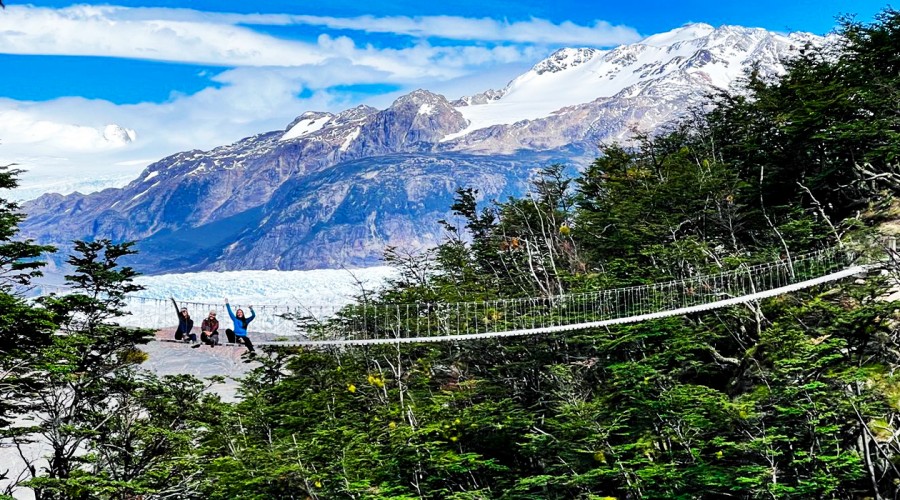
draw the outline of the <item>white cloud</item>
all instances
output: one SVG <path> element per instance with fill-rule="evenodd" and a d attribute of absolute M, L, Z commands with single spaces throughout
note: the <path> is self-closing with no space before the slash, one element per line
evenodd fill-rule
<path fill-rule="evenodd" d="M 406 35 L 423 38 L 439 38 L 453 40 L 505 42 L 547 44 L 568 44 L 606 47 L 635 42 L 640 39 L 640 35 L 632 28 L 625 26 L 613 26 L 603 21 L 596 21 L 593 26 L 583 26 L 568 21 L 558 24 L 546 20 L 534 18 L 528 21 L 509 22 L 486 18 L 476 19 L 452 16 L 436 16 L 408 17 L 404 16 L 386 17 L 363 16 L 351 18 L 344 18 L 317 16 L 290 16 L 293 23 L 324 26 L 329 28 L 362 31 L 372 33 L 386 33 Z"/>
<path fill-rule="evenodd" d="M 231 66 L 286 66 L 321 63 L 329 56 L 316 45 L 280 39 L 255 32 L 248 28 L 221 23 L 159 19 L 132 20 L 119 18 L 116 14 L 125 11 L 121 8 L 77 6 L 58 10 L 23 6 L 11 6 L 0 18 L 0 50 L 6 53 L 18 54 L 71 55 L 120 57 Z"/>
<path fill-rule="evenodd" d="M 205 13 L 184 9 L 137 9 L 109 6 L 82 6 L 57 9 L 11 5 L 0 19 L 0 51 L 13 54 L 105 56 L 229 66 L 294 66 L 320 64 L 336 57 L 384 70 L 397 70 L 396 59 L 415 59 L 428 44 L 417 43 L 411 48 L 395 49 L 357 48 L 353 40 L 345 36 L 333 38 L 327 35 L 320 36 L 317 43 L 283 39 L 254 31 L 245 24 L 311 25 L 370 33 L 389 33 L 413 36 L 420 39 L 437 38 L 468 41 L 499 42 L 532 45 L 581 45 L 608 46 L 637 41 L 640 37 L 634 29 L 598 21 L 592 26 L 582 26 L 568 21 L 558 24 L 539 19 L 512 23 L 490 19 L 474 19 L 448 16 L 408 17 L 362 17 L 346 18 L 280 15 L 248 15 Z M 506 47 L 496 47 L 493 55 L 506 56 L 522 51 Z M 443 50 L 460 51 L 466 47 L 450 47 Z M 441 53 L 440 49 L 431 48 L 432 53 Z"/>
<path fill-rule="evenodd" d="M 338 111 L 365 101 L 384 107 L 398 93 L 421 87 L 440 90 L 451 98 L 501 86 L 559 45 L 587 45 L 608 46 L 637 40 L 634 29 L 598 22 L 589 27 L 567 22 L 557 24 L 539 19 L 516 22 L 443 16 L 342 18 L 280 14 L 254 15 L 199 12 L 191 9 L 139 8 L 85 5 L 54 9 L 11 4 L 0 16 L 0 52 L 14 54 L 118 57 L 222 66 L 222 72 L 210 78 L 217 84 L 190 95 L 173 94 L 167 102 L 118 105 L 102 100 L 68 97 L 39 102 L 24 102 L 0 98 L 0 163 L 17 162 L 29 170 L 16 197 L 33 197 L 44 189 L 60 191 L 93 190 L 126 183 L 148 163 L 185 149 L 208 149 L 261 132 L 283 129 L 294 117 L 308 110 Z M 252 25 L 312 26 L 326 31 L 308 40 L 280 38 L 253 30 Z M 389 95 L 366 98 L 333 89 L 361 84 L 389 84 L 402 90 Z M 408 37 L 396 46 L 384 46 L 367 37 L 372 33 L 393 33 Z M 447 39 L 464 42 L 448 46 Z M 341 29 L 341 36 L 327 31 Z"/>
<path fill-rule="evenodd" d="M 26 145 L 45 145 L 51 142 L 59 152 L 97 151 L 114 149 L 123 147 L 136 138 L 134 130 L 124 129 L 113 124 L 109 124 L 105 126 L 90 126 L 67 123 L 37 118 L 25 112 L 14 109 L 0 110 L 0 136 L 6 141 Z"/>
<path fill-rule="evenodd" d="M 202 12 L 190 9 L 166 8 L 131 8 L 112 6 L 77 6 L 57 11 L 79 17 L 118 20 L 122 22 L 142 23 L 171 22 L 189 24 L 248 25 L 274 25 L 279 26 L 304 25 L 370 33 L 386 33 L 421 38 L 434 38 L 463 41 L 483 41 L 563 45 L 584 45 L 606 47 L 635 42 L 641 38 L 634 28 L 621 25 L 616 26 L 600 19 L 587 26 L 565 21 L 557 24 L 543 19 L 533 18 L 526 21 L 510 21 L 487 18 L 469 18 L 457 16 L 361 16 L 344 18 L 328 16 L 279 14 L 243 14 Z"/>
<path fill-rule="evenodd" d="M 296 116 L 307 110 L 341 110 L 353 104 L 344 97 L 325 90 L 313 90 L 308 98 L 297 97 L 305 87 L 297 68 L 235 68 L 214 77 L 222 86 L 218 88 L 209 87 L 191 95 L 181 95 L 168 102 L 117 105 L 107 101 L 68 97 L 41 102 L 28 102 L 0 99 L 0 164 L 16 163 L 26 171 L 20 178 L 20 187 L 10 196 L 17 199 L 33 198 L 44 192 L 86 192 L 125 185 L 150 163 L 180 151 L 194 149 L 210 149 L 257 133 L 282 129 Z M 134 141 L 127 141 L 130 131 L 135 137 Z M 316 78 L 328 79 L 326 74 Z"/>

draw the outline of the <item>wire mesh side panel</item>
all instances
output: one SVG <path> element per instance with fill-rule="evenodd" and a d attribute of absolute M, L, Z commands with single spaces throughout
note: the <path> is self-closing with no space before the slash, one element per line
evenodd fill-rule
<path fill-rule="evenodd" d="M 726 272 L 655 284 L 546 297 L 536 297 L 474 302 L 359 305 L 348 306 L 319 328 L 310 339 L 316 340 L 380 340 L 440 337 L 542 329 L 626 318 L 699 306 L 783 287 L 842 269 L 853 262 L 854 253 L 829 249 L 757 265 L 744 265 Z"/>
<path fill-rule="evenodd" d="M 251 332 L 273 333 L 275 340 L 306 340 L 311 341 L 421 339 L 504 332 L 529 331 L 627 318 L 694 307 L 775 289 L 828 274 L 847 267 L 860 257 L 860 249 L 832 248 L 821 251 L 779 258 L 765 264 L 745 265 L 716 274 L 697 276 L 667 282 L 546 297 L 530 297 L 454 303 L 423 302 L 404 304 L 374 304 L 360 303 L 344 306 L 256 305 Z M 177 325 L 178 317 L 171 300 L 129 296 L 126 305 L 131 314 L 119 319 L 120 324 L 160 329 Z M 221 330 L 231 326 L 223 304 L 178 301 L 178 307 L 188 307 L 197 326 L 210 310 L 217 311 Z M 869 261 L 884 259 L 884 253 L 870 250 L 864 253 Z M 249 316 L 249 305 L 232 304 L 232 309 L 242 308 Z"/>

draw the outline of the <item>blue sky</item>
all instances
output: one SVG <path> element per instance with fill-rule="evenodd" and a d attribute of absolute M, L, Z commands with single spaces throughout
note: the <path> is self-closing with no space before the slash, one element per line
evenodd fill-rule
<path fill-rule="evenodd" d="M 704 22 L 715 25 L 734 24 L 763 27 L 775 31 L 809 31 L 823 35 L 833 29 L 837 15 L 853 13 L 866 22 L 885 5 L 879 2 L 809 1 L 712 2 L 708 1 L 650 2 L 516 1 L 501 0 L 490 1 L 423 2 L 419 1 L 364 2 L 345 0 L 314 2 L 275 0 L 262 2 L 150 0 L 142 2 L 123 0 L 111 4 L 134 9 L 189 9 L 202 13 L 267 14 L 296 14 L 339 18 L 452 16 L 463 19 L 493 19 L 499 22 L 527 22 L 535 18 L 556 24 L 570 22 L 580 26 L 590 26 L 600 21 L 634 30 L 638 35 L 648 35 L 669 30 L 688 22 Z M 167 101 L 174 95 L 194 93 L 208 86 L 220 86 L 212 77 L 231 65 L 226 61 L 216 64 L 192 64 L 188 61 L 145 60 L 121 57 L 42 54 L 38 47 L 26 54 L 10 54 L 0 45 L 0 63 L 5 75 L 0 96 L 23 100 L 46 100 L 64 96 L 78 96 L 107 100 L 119 104 Z M 427 37 L 309 24 L 254 24 L 249 20 L 243 27 L 280 39 L 313 42 L 324 32 L 334 37 L 347 36 L 383 49 L 410 47 L 425 37 L 432 45 L 472 46 L 503 45 L 506 40 L 450 39 L 439 36 Z M 9 0 L 10 7 L 30 6 L 51 9 L 64 9 L 73 5 L 111 5 L 89 2 L 78 4 L 57 0 L 22 3 Z M 568 45 L 551 41 L 545 44 L 548 48 Z M 526 67 L 528 61 L 517 61 L 520 68 Z M 515 68 L 510 68 L 509 75 L 515 76 Z"/>
<path fill-rule="evenodd" d="M 643 1 L 590 2 L 571 0 L 475 0 L 432 2 L 405 0 L 369 2 L 354 0 L 236 2 L 219 0 L 120 0 L 113 3 L 6 0 L 0 19 L 0 163 L 15 161 L 34 171 L 58 168 L 110 167 L 117 182 L 165 154 L 187 149 L 215 147 L 258 132 L 282 128 L 305 110 L 337 111 L 362 102 L 384 108 L 398 95 L 416 88 L 428 88 L 452 98 L 500 87 L 557 48 L 568 46 L 615 47 L 692 22 L 753 26 L 781 32 L 804 31 L 825 35 L 835 27 L 838 14 L 853 14 L 866 23 L 887 4 L 867 1 Z"/>

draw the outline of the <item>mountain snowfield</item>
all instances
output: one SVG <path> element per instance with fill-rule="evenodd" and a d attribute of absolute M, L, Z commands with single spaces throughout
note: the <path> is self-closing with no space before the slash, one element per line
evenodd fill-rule
<path fill-rule="evenodd" d="M 670 79 L 687 77 L 715 88 L 726 89 L 737 79 L 743 76 L 750 63 L 760 60 L 775 63 L 808 43 L 822 43 L 823 38 L 807 33 L 776 34 L 759 28 L 724 26 L 718 28 L 698 22 L 668 32 L 650 36 L 638 43 L 607 50 L 588 48 L 566 48 L 558 50 L 524 74 L 514 79 L 503 89 L 454 101 L 455 109 L 460 112 L 468 124 L 464 129 L 442 137 L 444 143 L 484 128 L 547 117 L 568 107 L 614 96 L 635 97 L 652 85 Z M 288 140 L 313 134 L 327 125 L 331 117 L 310 112 L 308 120 L 300 120 L 286 131 L 281 140 Z M 420 114 L 429 115 L 435 108 L 426 102 L 420 109 Z M 768 68 L 780 74 L 783 69 L 779 64 Z"/>
<path fill-rule="evenodd" d="M 513 80 L 496 98 L 480 104 L 457 108 L 469 122 L 467 129 L 443 138 L 447 141 L 485 127 L 545 117 L 566 107 L 615 96 L 636 97 L 651 83 L 663 81 L 674 74 L 686 75 L 706 81 L 713 87 L 725 89 L 744 72 L 748 62 L 761 51 L 772 50 L 776 58 L 783 49 L 814 39 L 809 34 L 774 35 L 762 29 L 752 29 L 726 26 L 717 30 L 708 24 L 695 24 L 649 37 L 638 43 L 606 51 L 589 48 L 568 48 L 559 50 L 524 74 Z M 730 43 L 729 37 L 741 37 L 741 44 Z"/>
<path fill-rule="evenodd" d="M 705 101 L 712 93 L 732 87 L 752 66 L 763 76 L 783 73 L 783 60 L 809 44 L 825 44 L 827 39 L 806 33 L 780 34 L 753 28 L 693 24 L 610 50 L 574 48 L 560 49 L 502 88 L 455 100 L 421 89 L 400 97 L 386 110 L 361 105 L 338 113 L 305 111 L 283 130 L 262 133 L 209 151 L 187 151 L 156 161 L 126 186 L 91 194 L 45 195 L 26 204 L 22 234 L 64 248 L 73 239 L 100 237 L 139 241 L 140 259 L 129 263 L 146 273 L 248 270 L 298 270 L 379 265 L 386 246 L 415 251 L 440 243 L 444 233 L 437 220 L 454 218 L 449 209 L 457 188 L 478 187 L 480 203 L 524 194 L 536 169 L 557 162 L 576 170 L 594 159 L 601 143 L 626 142 L 636 133 L 652 133 Z"/>

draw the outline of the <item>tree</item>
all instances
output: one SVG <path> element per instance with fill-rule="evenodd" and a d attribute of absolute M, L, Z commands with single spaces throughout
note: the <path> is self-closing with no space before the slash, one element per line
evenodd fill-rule
<path fill-rule="evenodd" d="M 749 75 L 746 94 L 722 95 L 716 107 L 707 117 L 710 133 L 716 139 L 718 159 L 732 166 L 747 180 L 755 179 L 743 193 L 742 202 L 753 205 L 764 195 L 773 217 L 779 217 L 795 205 L 812 208 L 821 215 L 841 220 L 868 206 L 874 197 L 884 195 L 884 189 L 896 191 L 900 185 L 897 163 L 900 120 L 896 108 L 897 91 L 900 81 L 896 70 L 897 48 L 900 44 L 900 12 L 887 8 L 870 25 L 844 18 L 839 31 L 844 43 L 804 48 L 799 56 L 787 62 L 787 74 L 775 80 L 764 80 L 756 73 Z"/>
<path fill-rule="evenodd" d="M 607 284 L 633 284 L 638 280 L 654 281 L 684 277 L 707 271 L 714 272 L 730 266 L 731 257 L 745 253 L 751 244 L 746 234 L 747 216 L 736 198 L 745 183 L 732 168 L 714 159 L 702 142 L 701 131 L 678 130 L 666 136 L 642 139 L 637 148 L 630 150 L 614 145 L 605 148 L 601 157 L 588 167 L 577 183 L 578 210 L 575 217 L 576 234 L 586 258 Z"/>
<path fill-rule="evenodd" d="M 31 279 L 42 275 L 40 268 L 45 264 L 38 259 L 44 254 L 55 250 L 53 246 L 37 245 L 31 240 L 21 240 L 15 239 L 19 231 L 18 225 L 24 218 L 17 203 L 4 199 L 0 199 L 0 291 L 9 293 L 14 285 L 28 285 Z M 12 189 L 18 185 L 17 177 L 21 171 L 8 166 L 0 166 L 0 189 Z"/>
<path fill-rule="evenodd" d="M 728 309 L 625 326 L 509 339 L 327 350 L 295 349 L 278 363 L 244 383 L 247 400 L 233 408 L 224 428 L 203 443 L 215 477 L 205 492 L 212 498 L 267 498 L 298 493 L 313 498 L 500 498 L 549 499 L 738 497 L 743 498 L 894 498 L 898 496 L 900 324 L 896 303 L 883 300 L 887 283 L 872 277 L 863 284 L 850 281 Z M 449 236 L 432 261 L 403 259 L 405 275 L 389 289 L 368 298 L 366 306 L 391 302 L 471 301 L 497 297 L 550 295 L 560 290 L 586 290 L 729 270 L 866 233 L 856 230 L 862 223 L 875 223 L 890 197 L 892 136 L 896 99 L 877 100 L 868 81 L 880 81 L 882 96 L 895 96 L 898 52 L 892 36 L 896 19 L 890 11 L 873 26 L 848 27 L 852 48 L 831 58 L 811 47 L 782 80 L 764 81 L 751 74 L 746 93 L 724 97 L 706 114 L 629 148 L 612 145 L 575 182 L 574 209 L 566 179 L 549 169 L 530 197 L 480 207 L 476 190 L 460 190 L 452 209 L 462 220 L 461 228 L 445 223 Z M 440 320 L 425 306 L 410 321 Z M 328 323 L 339 333 L 344 316 Z M 366 314 L 365 306 L 344 312 Z M 479 320 L 504 321 L 486 314 Z"/>
<path fill-rule="evenodd" d="M 148 342 L 151 331 L 120 326 L 112 321 L 127 313 L 123 308 L 125 295 L 141 289 L 132 282 L 137 273 L 131 268 L 118 266 L 118 259 L 134 253 L 131 243 L 115 244 L 107 239 L 93 242 L 76 241 L 74 247 L 78 253 L 67 259 L 75 271 L 66 277 L 75 293 L 42 298 L 41 303 L 59 326 L 59 332 L 30 358 L 26 369 L 36 374 L 39 382 L 21 390 L 17 396 L 24 402 L 22 414 L 33 421 L 32 427 L 17 428 L 16 443 L 36 442 L 49 448 L 47 460 L 29 464 L 31 479 L 22 484 L 33 489 L 37 499 L 122 498 L 161 491 L 187 498 L 198 480 L 197 470 L 185 461 L 203 424 L 217 415 L 217 400 L 203 395 L 204 384 L 191 377 L 173 377 L 162 380 L 137 368 L 147 357 L 137 346 Z"/>
<path fill-rule="evenodd" d="M 15 414 L 22 410 L 18 395 L 21 390 L 36 383 L 36 377 L 27 370 L 23 369 L 36 349 L 48 344 L 55 326 L 46 310 L 34 307 L 19 293 L 26 289 L 32 279 L 41 275 L 40 268 L 43 264 L 39 259 L 44 253 L 52 251 L 53 247 L 34 244 L 31 240 L 18 238 L 18 225 L 24 216 L 18 211 L 18 205 L 11 201 L 0 198 L 0 308 L 3 312 L 0 316 L 0 437 L 6 436 L 12 431 L 9 427 Z M 17 186 L 17 175 L 21 172 L 8 166 L 0 166 L 0 189 L 11 189 Z M 7 471 L 0 471 L 0 479 L 4 479 Z"/>

